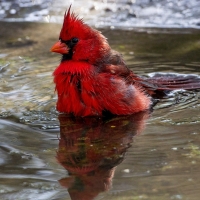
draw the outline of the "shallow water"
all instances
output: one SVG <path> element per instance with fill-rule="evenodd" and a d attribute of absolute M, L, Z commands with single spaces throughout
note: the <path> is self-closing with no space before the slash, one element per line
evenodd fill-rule
<path fill-rule="evenodd" d="M 142 113 L 137 115 L 104 120 L 91 118 L 83 120 L 69 118 L 63 115 L 59 116 L 55 109 L 56 97 L 51 74 L 59 62 L 60 56 L 50 53 L 49 49 L 56 40 L 60 29 L 60 25 L 36 23 L 11 23 L 1 22 L 0 43 L 0 127 L 0 199 L 36 199 L 40 200 L 59 199 L 151 199 L 179 199 L 198 200 L 200 193 L 199 189 L 200 179 L 200 138 L 199 134 L 200 116 L 200 91 L 178 91 L 170 94 L 168 98 L 163 99 L 157 104 L 152 113 Z M 136 73 L 146 75 L 154 72 L 195 74 L 199 75 L 200 59 L 200 36 L 198 30 L 187 29 L 138 29 L 134 31 L 108 30 L 102 30 L 108 39 L 112 47 L 122 53 L 127 63 Z"/>

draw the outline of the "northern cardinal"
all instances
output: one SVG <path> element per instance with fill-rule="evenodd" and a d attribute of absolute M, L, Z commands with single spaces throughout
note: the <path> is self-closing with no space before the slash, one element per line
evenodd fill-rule
<path fill-rule="evenodd" d="M 62 54 L 61 64 L 56 68 L 53 74 L 57 92 L 58 93 L 57 110 L 61 112 L 73 114 L 75 116 L 101 116 L 106 113 L 110 113 L 114 115 L 129 115 L 138 112 L 150 109 L 152 105 L 152 96 L 163 91 L 181 89 L 195 89 L 200 88 L 200 78 L 196 76 L 162 76 L 150 78 L 142 77 L 135 74 L 127 67 L 121 55 L 117 52 L 111 49 L 105 37 L 98 31 L 85 24 L 82 19 L 79 19 L 75 14 L 70 12 L 71 5 L 67 12 L 65 13 L 63 25 L 60 33 L 59 40 L 51 49 L 51 51 Z"/>

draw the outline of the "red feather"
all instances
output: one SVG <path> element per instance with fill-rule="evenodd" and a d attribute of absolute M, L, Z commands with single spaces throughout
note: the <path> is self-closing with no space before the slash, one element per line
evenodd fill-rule
<path fill-rule="evenodd" d="M 101 116 L 105 111 L 117 115 L 128 115 L 149 109 L 152 105 L 151 100 L 151 96 L 166 90 L 187 89 L 195 89 L 200 88 L 200 79 L 198 76 L 190 75 L 163 75 L 159 74 L 149 78 L 137 76 L 127 68 L 124 61 L 119 53 L 111 49 L 105 37 L 98 31 L 92 28 L 87 25 L 73 13 L 70 12 L 71 6 L 65 14 L 63 25 L 60 34 L 60 43 L 56 43 L 52 49 L 55 52 L 64 52 L 62 60 L 60 64 L 54 72 L 54 80 L 58 94 L 57 110 L 61 112 L 70 113 L 74 114 L 76 116 L 90 116 L 92 115 Z M 59 44 L 62 50 L 58 50 Z"/>

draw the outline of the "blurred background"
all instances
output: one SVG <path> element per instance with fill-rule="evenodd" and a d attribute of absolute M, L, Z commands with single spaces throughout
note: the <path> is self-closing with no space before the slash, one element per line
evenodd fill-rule
<path fill-rule="evenodd" d="M 63 13 L 71 3 L 73 5 L 73 9 L 80 17 L 84 17 L 85 21 L 91 25 L 98 27 L 104 27 L 111 26 L 111 28 L 116 27 L 122 27 L 126 28 L 135 27 L 170 27 L 187 28 L 191 27 L 200 28 L 200 1 L 198 0 L 149 0 L 78 0 L 72 0 L 68 1 L 58 0 L 0 0 L 0 20 L 9 21 L 38 21 L 55 22 L 62 23 Z"/>

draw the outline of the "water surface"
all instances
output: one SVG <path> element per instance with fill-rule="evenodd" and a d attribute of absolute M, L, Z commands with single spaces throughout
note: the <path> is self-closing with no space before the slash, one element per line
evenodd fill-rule
<path fill-rule="evenodd" d="M 41 200 L 58 199 L 147 199 L 159 200 L 178 199 L 199 199 L 200 168 L 200 139 L 199 135 L 200 113 L 200 91 L 179 91 L 172 93 L 157 104 L 152 113 L 141 113 L 137 115 L 107 119 L 73 119 L 63 115 L 58 115 L 55 109 L 56 99 L 54 88 L 52 73 L 61 58 L 48 50 L 56 40 L 60 29 L 60 25 L 54 24 L 32 23 L 13 23 L 1 22 L 0 43 L 0 127 L 0 183 L 0 199 L 37 199 Z M 121 52 L 129 67 L 140 75 L 147 75 L 154 72 L 194 74 L 199 75 L 200 59 L 200 36 L 198 30 L 188 29 L 137 29 L 133 31 L 102 29 L 113 48 Z"/>

